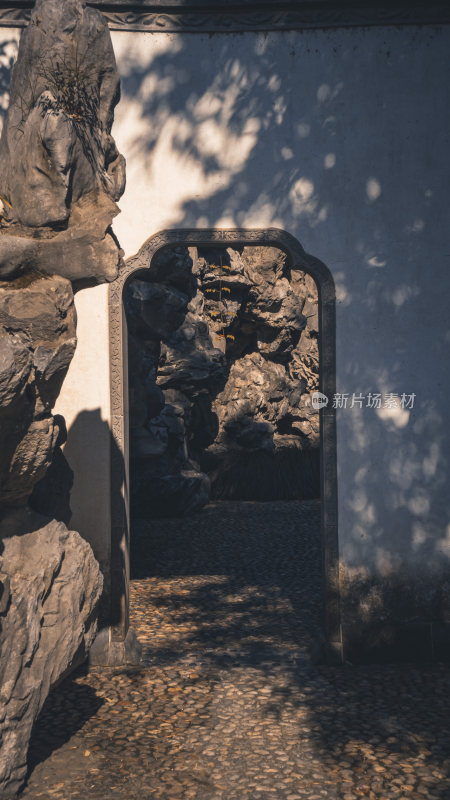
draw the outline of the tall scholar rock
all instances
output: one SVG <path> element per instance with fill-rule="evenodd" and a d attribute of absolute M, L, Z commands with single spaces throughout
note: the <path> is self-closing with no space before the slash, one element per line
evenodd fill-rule
<path fill-rule="evenodd" d="M 12 74 L 9 106 L 0 141 L 0 196 L 2 204 L 2 225 L 0 229 L 0 277 L 12 278 L 32 269 L 63 276 L 71 280 L 91 278 L 99 281 L 112 280 L 118 275 L 121 253 L 109 227 L 118 210 L 115 202 L 123 193 L 125 182 L 125 161 L 117 150 L 111 131 L 114 108 L 120 96 L 119 81 L 109 31 L 101 15 L 78 0 L 37 0 L 31 20 L 21 37 L 18 59 Z"/>
<path fill-rule="evenodd" d="M 0 685 L 0 797 L 13 797 L 25 780 L 28 743 L 32 726 L 52 684 L 85 658 L 96 634 L 96 606 L 102 592 L 102 576 L 89 544 L 76 532 L 68 530 L 71 471 L 61 450 L 66 434 L 64 419 L 51 413 L 76 347 L 75 289 L 116 279 L 123 255 L 110 228 L 125 181 L 125 163 L 111 135 L 114 108 L 119 98 L 119 80 L 109 33 L 102 16 L 79 0 L 37 0 L 29 25 L 23 33 L 11 80 L 10 103 L 0 139 Z"/>

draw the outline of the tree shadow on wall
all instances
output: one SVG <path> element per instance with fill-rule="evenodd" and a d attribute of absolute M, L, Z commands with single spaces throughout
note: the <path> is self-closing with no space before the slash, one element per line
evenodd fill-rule
<path fill-rule="evenodd" d="M 424 264 L 441 263 L 443 256 L 447 188 L 441 162 L 448 124 L 428 126 L 437 108 L 448 111 L 450 103 L 442 103 L 443 86 L 428 76 L 416 54 L 432 59 L 437 69 L 448 54 L 441 32 L 428 25 L 425 38 L 418 30 L 381 28 L 207 36 L 196 34 L 155 39 L 154 49 L 135 36 L 133 49 L 127 34 L 113 36 L 122 83 L 122 100 L 117 109 L 116 128 L 123 151 L 140 177 L 130 176 L 129 186 L 139 190 L 142 207 L 159 207 L 158 228 L 218 227 L 275 225 L 295 233 L 307 252 L 312 252 L 331 267 L 338 297 L 339 392 L 417 392 L 416 406 L 409 416 L 363 408 L 339 409 L 340 441 L 346 484 L 340 514 L 346 521 L 352 549 L 365 551 L 376 535 L 383 550 L 395 552 L 395 524 L 386 537 L 382 530 L 393 508 L 401 524 L 402 551 L 421 553 L 422 546 L 443 538 L 442 523 L 449 515 L 448 495 L 442 488 L 448 477 L 448 436 L 443 440 L 448 389 L 441 375 L 448 356 L 442 282 L 424 272 Z M 123 228 L 136 220 L 136 198 L 125 193 L 122 204 Z M 438 309 L 437 335 L 429 336 L 428 309 Z M 164 188 L 171 186 L 166 206 Z"/>
<path fill-rule="evenodd" d="M 440 192 L 424 186 L 418 175 L 413 135 L 405 143 L 404 130 L 416 116 L 418 100 L 424 104 L 421 119 L 432 118 L 438 101 L 414 55 L 415 45 L 420 45 L 422 37 L 412 31 L 410 56 L 405 57 L 405 47 L 389 46 L 383 31 L 342 29 L 338 32 L 310 31 L 266 34 L 216 35 L 187 34 L 156 41 L 153 49 L 120 33 L 113 37 L 121 76 L 122 99 L 118 109 L 116 126 L 124 153 L 141 170 L 142 190 L 154 193 L 145 204 L 165 206 L 164 188 L 169 183 L 174 204 L 159 227 L 252 227 L 264 224 L 304 231 L 304 247 L 326 261 L 346 270 L 340 241 L 348 239 L 353 257 L 365 271 L 393 257 L 416 259 L 418 246 L 426 260 L 426 235 L 433 230 L 440 202 L 445 202 L 443 183 Z M 445 127 L 434 131 L 426 124 L 416 130 L 418 153 L 446 152 Z M 399 182 L 391 168 L 397 149 L 399 166 L 410 160 L 414 168 L 406 171 Z M 388 148 L 374 160 L 373 143 L 386 142 L 386 119 L 392 125 Z M 356 232 L 342 196 L 342 190 L 358 209 L 359 221 Z M 334 254 L 323 252 L 329 226 L 336 239 Z M 124 217 L 135 208 L 135 197 L 123 203 Z M 367 89 L 376 74 L 375 97 Z M 374 113 L 378 99 L 384 113 Z M 393 223 L 397 237 L 388 235 Z M 390 32 L 395 41 L 402 32 Z M 445 58 L 441 48 L 435 58 Z M 431 42 L 436 33 L 428 31 Z"/>

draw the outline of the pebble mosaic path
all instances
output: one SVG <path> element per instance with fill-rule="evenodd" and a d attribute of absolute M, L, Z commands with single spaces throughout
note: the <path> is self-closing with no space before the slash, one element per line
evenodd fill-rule
<path fill-rule="evenodd" d="M 55 798 L 59 800 L 99 800 L 159 798 L 163 800 L 386 800 L 426 800 L 450 798 L 450 670 L 443 665 L 327 666 L 316 664 L 320 631 L 320 583 L 319 502 L 215 503 L 189 519 L 135 523 L 133 535 L 132 623 L 143 645 L 143 662 L 137 669 L 78 671 L 53 690 L 37 723 L 30 748 L 30 775 L 22 799 Z"/>

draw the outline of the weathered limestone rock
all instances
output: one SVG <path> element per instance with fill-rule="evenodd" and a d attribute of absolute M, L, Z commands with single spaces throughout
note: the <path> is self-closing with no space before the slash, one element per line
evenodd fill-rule
<path fill-rule="evenodd" d="M 220 387 L 225 380 L 226 362 L 224 355 L 212 342 L 208 326 L 205 321 L 193 314 L 187 313 L 183 322 L 161 346 L 157 380 L 158 385 L 163 388 L 176 388 L 191 397 L 203 388 L 213 389 Z"/>
<path fill-rule="evenodd" d="M 116 204 L 104 194 L 95 192 L 74 204 L 66 228 L 60 231 L 44 230 L 47 236 L 40 238 L 31 231 L 15 224 L 0 225 L 0 279 L 9 279 L 26 272 L 35 271 L 45 274 L 53 274 L 62 275 L 72 281 L 91 279 L 98 282 L 111 281 L 117 277 L 122 260 L 122 253 L 109 229 L 113 218 L 119 212 Z"/>
<path fill-rule="evenodd" d="M 188 299 L 185 294 L 173 288 L 170 288 L 155 282 L 149 283 L 135 279 L 130 288 L 130 294 L 140 321 L 146 325 L 150 334 L 160 339 L 165 339 L 180 326 L 184 319 L 187 311 Z"/>
<path fill-rule="evenodd" d="M 121 252 L 110 230 L 111 221 L 118 212 L 116 204 L 125 187 L 125 161 L 118 152 L 111 134 L 114 108 L 120 96 L 119 80 L 109 32 L 102 15 L 78 0 L 37 0 L 30 23 L 21 36 L 18 59 L 12 73 L 9 109 L 4 123 L 0 145 L 2 213 L 0 217 L 0 278 L 7 279 L 30 270 L 62 275 L 72 280 L 91 278 L 98 281 L 115 280 L 121 261 Z"/>
<path fill-rule="evenodd" d="M 29 350 L 21 340 L 17 334 L 10 335 L 4 330 L 0 339 L 0 405 L 5 407 L 9 406 L 16 397 L 22 395 L 31 369 L 32 358 Z"/>
<path fill-rule="evenodd" d="M 26 280 L 22 278 L 0 282 L 0 507 L 25 505 L 35 484 L 43 478 L 51 462 L 56 444 L 60 443 L 63 420 L 54 418 L 51 412 L 76 347 L 76 318 L 71 284 L 67 279 L 56 276 L 50 277 L 28 276 Z"/>
<path fill-rule="evenodd" d="M 220 388 L 225 382 L 226 360 L 222 351 L 216 348 L 211 339 L 208 327 L 201 313 L 202 301 L 192 269 L 193 262 L 186 248 L 176 248 L 168 254 L 164 251 L 154 260 L 149 281 L 137 279 L 131 282 L 127 298 L 129 330 L 130 400 L 132 406 L 130 438 L 132 505 L 132 515 L 144 517 L 187 514 L 201 508 L 209 498 L 210 479 L 190 457 L 187 438 L 189 413 L 200 396 L 214 387 Z"/>
<path fill-rule="evenodd" d="M 41 527 L 34 516 L 18 518 L 17 512 L 2 519 L 3 530 L 9 534 L 3 541 L 3 551 L 0 557 L 0 579 L 3 589 L 0 602 L 0 796 L 6 798 L 15 796 L 25 779 L 28 744 L 32 727 L 52 685 L 85 658 L 96 633 L 95 607 L 102 589 L 102 577 L 90 547 L 76 532 L 69 531 L 63 523 L 41 519 Z M 15 529 L 22 535 L 12 535 Z M 27 526 L 33 531 L 26 534 Z"/>
<path fill-rule="evenodd" d="M 71 281 L 78 284 L 115 280 L 121 263 L 121 251 L 111 231 L 111 221 L 118 211 L 115 201 L 123 194 L 125 180 L 125 163 L 111 135 L 114 108 L 120 96 L 119 78 L 107 24 L 100 13 L 86 6 L 83 0 L 37 0 L 30 23 L 21 36 L 17 61 L 12 72 L 9 106 L 0 141 L 0 459 L 0 506 L 23 504 L 42 480 L 53 458 L 55 447 L 62 444 L 61 425 L 55 424 L 51 412 L 76 346 L 75 319 Z M 42 499 L 33 498 L 39 507 L 51 507 L 50 496 L 43 503 Z M 68 481 L 57 492 L 61 498 L 67 491 Z M 62 468 L 62 454 L 55 456 Z"/>
<path fill-rule="evenodd" d="M 0 142 L 0 567 L 3 590 L 0 594 L 1 634 L 0 689 L 0 796 L 12 797 L 23 782 L 26 769 L 26 756 L 31 728 L 52 684 L 86 656 L 96 631 L 95 607 L 102 590 L 102 577 L 89 545 L 62 523 L 69 521 L 72 474 L 61 450 L 66 434 L 64 419 L 51 413 L 76 347 L 76 322 L 72 281 L 78 287 L 116 279 L 123 255 L 110 227 L 125 183 L 125 163 L 110 135 L 114 108 L 119 98 L 119 81 L 108 28 L 101 14 L 78 0 L 37 0 L 28 26 L 23 32 L 11 82 L 9 106 Z"/>
<path fill-rule="evenodd" d="M 277 423 L 283 420 L 290 410 L 289 398 L 294 389 L 289 380 L 283 365 L 275 362 L 269 361 L 257 352 L 246 355 L 234 362 L 231 366 L 226 387 L 215 399 L 213 406 L 219 418 L 220 424 L 220 430 L 227 431 L 229 436 L 233 427 L 239 428 L 244 418 L 250 423 L 265 423 L 273 434 L 276 429 Z"/>
<path fill-rule="evenodd" d="M 292 351 L 291 361 L 286 366 L 291 379 L 303 387 L 298 403 L 290 403 L 292 409 L 291 428 L 293 433 L 299 436 L 303 441 L 307 441 L 311 447 L 318 449 L 320 442 L 319 415 L 311 403 L 311 394 L 319 388 L 319 346 L 318 339 L 319 329 L 317 288 L 315 282 L 308 274 L 297 271 L 291 271 L 291 285 L 293 290 L 304 302 L 302 313 L 306 320 L 306 325 L 297 344 Z"/>
<path fill-rule="evenodd" d="M 158 476 L 152 469 L 150 464 L 146 464 L 141 471 L 136 470 L 135 474 L 136 486 L 134 490 L 133 505 L 133 511 L 136 518 L 152 518 L 189 515 L 200 509 L 208 502 L 210 494 L 210 482 L 208 476 L 200 471 L 198 466 L 191 469 L 181 469 L 177 472 Z"/>
<path fill-rule="evenodd" d="M 181 246 L 160 251 L 155 257 L 152 262 L 152 281 L 177 289 L 190 297 L 194 294 L 197 283 L 193 274 L 193 261 L 188 248 Z M 146 258 L 145 249 L 133 257 L 129 258 L 129 263 L 135 260 L 144 268 L 151 266 Z"/>
<path fill-rule="evenodd" d="M 304 273 L 291 271 L 286 255 L 274 247 L 163 250 L 153 259 L 150 269 L 131 282 L 126 300 L 130 338 L 131 461 L 134 513 L 140 516 L 187 513 L 206 501 L 211 484 L 213 496 L 239 495 L 240 499 L 261 499 L 318 496 L 319 418 L 311 403 L 311 393 L 318 388 L 318 300 L 315 282 Z M 141 269 L 149 266 L 145 248 L 128 262 Z M 151 387 L 162 389 L 164 406 L 151 407 Z M 249 479 L 249 473 L 260 473 L 259 485 Z M 186 460 L 194 461 L 195 481 Z"/>
<path fill-rule="evenodd" d="M 64 420 L 51 412 L 74 352 L 76 343 L 75 326 L 76 322 L 72 286 L 67 279 L 57 276 L 46 277 L 33 273 L 12 280 L 0 282 L 0 528 L 1 544 L 0 569 L 6 580 L 2 600 L 0 644 L 0 793 L 2 797 L 14 796 L 25 775 L 28 741 L 32 726 L 52 683 L 81 655 L 86 653 L 95 632 L 93 611 L 101 590 L 102 580 L 90 547 L 75 533 L 69 533 L 64 525 L 30 513 L 27 509 L 28 501 L 37 510 L 68 520 L 70 513 L 67 487 L 70 483 L 70 472 L 60 448 L 66 435 Z M 21 520 L 28 524 L 23 534 Z"/>

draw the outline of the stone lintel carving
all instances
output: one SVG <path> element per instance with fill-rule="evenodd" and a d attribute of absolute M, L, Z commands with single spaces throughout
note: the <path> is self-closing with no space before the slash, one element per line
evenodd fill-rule
<path fill-rule="evenodd" d="M 351 2 L 291 0 L 278 9 L 271 4 L 257 0 L 245 0 L 239 4 L 225 0 L 213 4 L 210 0 L 181 4 L 179 0 L 137 3 L 133 0 L 99 0 L 88 4 L 102 11 L 111 29 L 118 30 L 161 32 L 223 32 L 285 30 L 382 25 L 450 24 L 450 6 L 443 2 L 432 2 L 418 6 L 399 0 L 392 2 L 385 0 L 362 1 L 357 4 Z M 32 5 L 31 0 L 6 0 L 0 3 L 0 26 L 23 26 L 28 22 Z"/>

